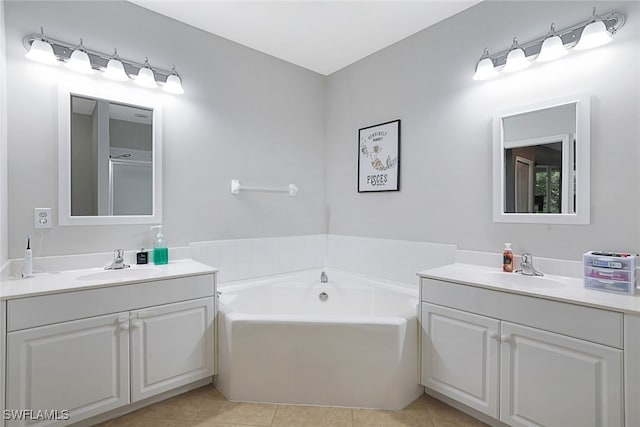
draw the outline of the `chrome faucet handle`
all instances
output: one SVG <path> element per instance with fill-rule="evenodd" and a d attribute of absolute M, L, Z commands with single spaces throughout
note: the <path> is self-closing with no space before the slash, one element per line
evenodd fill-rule
<path fill-rule="evenodd" d="M 519 272 L 524 275 L 531 276 L 543 276 L 544 274 L 536 269 L 533 264 L 533 256 L 529 253 L 522 254 L 521 265 Z"/>
<path fill-rule="evenodd" d="M 104 268 L 107 270 L 120 269 L 122 269 L 129 268 L 130 266 L 124 263 L 124 250 L 122 249 L 117 249 L 115 250 L 114 251 L 114 258 L 111 264 Z"/>

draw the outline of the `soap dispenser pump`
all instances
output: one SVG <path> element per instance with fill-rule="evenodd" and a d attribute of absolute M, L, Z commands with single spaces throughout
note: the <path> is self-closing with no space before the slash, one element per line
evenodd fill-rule
<path fill-rule="evenodd" d="M 168 250 L 167 246 L 166 241 L 162 232 L 162 225 L 158 225 L 156 226 L 152 226 L 151 229 L 159 229 L 154 242 L 153 257 L 153 261 L 155 265 L 163 265 L 168 263 Z"/>

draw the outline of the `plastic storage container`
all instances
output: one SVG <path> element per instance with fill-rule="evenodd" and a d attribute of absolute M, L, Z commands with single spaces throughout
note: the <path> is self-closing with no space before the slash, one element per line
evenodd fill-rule
<path fill-rule="evenodd" d="M 623 293 L 633 295 L 636 291 L 636 256 L 634 255 L 606 252 L 591 251 L 584 254 L 583 258 L 584 262 L 584 283 L 586 288 L 597 290 L 619 293 Z"/>

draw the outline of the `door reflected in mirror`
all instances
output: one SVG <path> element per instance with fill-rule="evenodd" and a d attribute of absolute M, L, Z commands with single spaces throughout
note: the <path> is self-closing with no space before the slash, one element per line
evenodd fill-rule
<path fill-rule="evenodd" d="M 589 147 L 590 143 L 589 120 L 590 111 L 588 95 L 583 94 L 501 113 L 494 118 L 494 222 L 548 223 L 589 223 Z"/>
<path fill-rule="evenodd" d="M 107 100 L 71 95 L 71 216 L 140 215 L 151 215 L 153 211 L 153 170 L 152 166 L 153 152 L 153 111 L 149 109 L 112 102 Z"/>

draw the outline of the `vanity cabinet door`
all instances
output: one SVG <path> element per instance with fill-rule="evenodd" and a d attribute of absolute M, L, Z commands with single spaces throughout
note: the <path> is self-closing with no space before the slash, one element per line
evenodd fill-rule
<path fill-rule="evenodd" d="M 500 321 L 494 319 L 426 303 L 422 303 L 422 344 L 421 381 L 422 385 L 448 396 L 475 409 L 495 418 L 498 418 L 498 397 L 499 341 Z"/>
<path fill-rule="evenodd" d="M 178 303 L 169 304 L 131 312 L 131 363 L 132 401 L 138 401 L 157 394 L 213 375 L 214 355 L 213 298 L 210 297 Z"/>
<path fill-rule="evenodd" d="M 623 355 L 621 350 L 585 341 L 502 321 L 501 372 L 501 421 L 514 426 L 576 426 L 585 427 L 605 426 L 614 427 L 623 425 L 622 372 Z"/>
<path fill-rule="evenodd" d="M 66 322 L 7 333 L 7 410 L 33 410 L 32 417 L 37 417 L 39 410 L 58 411 L 58 419 L 64 419 L 63 409 L 69 411 L 70 419 L 57 425 L 69 424 L 129 403 L 129 312 Z M 8 421 L 7 426 L 21 426 L 44 425 L 52 422 L 43 420 L 31 421 L 28 414 L 26 420 Z"/>

